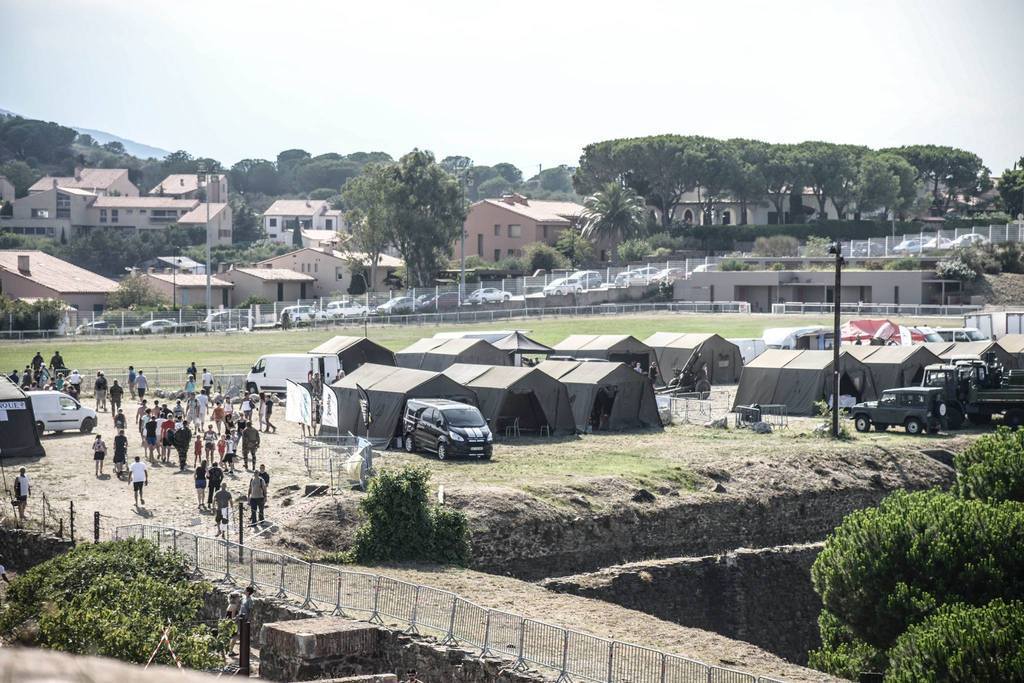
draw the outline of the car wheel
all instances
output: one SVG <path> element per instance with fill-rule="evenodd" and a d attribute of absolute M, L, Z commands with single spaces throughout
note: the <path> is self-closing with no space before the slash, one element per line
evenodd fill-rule
<path fill-rule="evenodd" d="M 871 422 L 869 418 L 865 415 L 857 415 L 854 422 L 855 428 L 858 432 L 866 432 L 870 431 L 871 426 Z"/>
<path fill-rule="evenodd" d="M 509 302 L 511 299 L 511 295 L 506 293 L 503 297 L 503 301 L 505 302 Z"/>
<path fill-rule="evenodd" d="M 87 417 L 83 419 L 80 428 L 80 432 L 84 434 L 91 433 L 95 426 L 95 419 Z"/>
<path fill-rule="evenodd" d="M 258 386 L 254 383 L 251 382 L 246 385 L 247 394 L 259 394 Z"/>
<path fill-rule="evenodd" d="M 1020 428 L 1024 423 L 1024 411 L 1015 409 L 1013 410 L 1007 411 L 1003 419 L 1004 425 L 1012 429 Z"/>
<path fill-rule="evenodd" d="M 415 453 L 416 449 L 414 439 L 412 433 L 407 433 L 404 438 L 404 448 L 407 453 Z"/>
<path fill-rule="evenodd" d="M 443 440 L 438 442 L 437 449 L 437 456 L 439 461 L 444 461 L 447 457 L 447 451 L 446 444 Z"/>
<path fill-rule="evenodd" d="M 42 437 L 44 433 L 45 429 L 45 424 L 41 421 L 37 421 L 35 424 L 37 436 Z"/>
<path fill-rule="evenodd" d="M 905 424 L 906 432 L 911 435 L 920 435 L 924 430 L 924 425 L 918 418 L 908 418 Z"/>

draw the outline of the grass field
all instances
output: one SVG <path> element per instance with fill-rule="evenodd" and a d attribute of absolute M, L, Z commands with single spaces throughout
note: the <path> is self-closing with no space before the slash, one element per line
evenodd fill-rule
<path fill-rule="evenodd" d="M 184 366 L 194 360 L 200 365 L 250 365 L 260 354 L 307 351 L 335 334 L 362 336 L 362 326 L 311 330 L 265 331 L 238 334 L 182 335 L 77 341 L 0 342 L 0 370 L 22 369 L 38 349 L 48 361 L 54 350 L 59 350 L 69 367 L 93 368 L 160 367 Z M 394 350 L 399 350 L 419 339 L 443 331 L 466 330 L 522 329 L 542 343 L 554 344 L 571 334 L 629 334 L 642 339 L 658 331 L 715 332 L 727 337 L 741 338 L 760 337 L 765 328 L 823 324 L 831 324 L 829 316 L 777 316 L 767 315 L 663 313 L 647 315 L 618 315 L 507 321 L 456 325 L 371 326 L 366 330 L 369 337 Z M 959 319 L 932 319 L 926 321 L 931 325 L 960 325 Z M 900 319 L 901 323 L 920 323 L 921 319 Z"/>

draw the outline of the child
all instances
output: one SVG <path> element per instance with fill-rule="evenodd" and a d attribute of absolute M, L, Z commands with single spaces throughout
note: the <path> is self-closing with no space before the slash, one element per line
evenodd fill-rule
<path fill-rule="evenodd" d="M 224 458 L 224 468 L 226 473 L 234 473 L 234 469 L 233 465 L 237 442 L 237 437 L 233 434 L 227 434 Z"/>
<path fill-rule="evenodd" d="M 125 465 L 127 458 L 127 454 L 128 440 L 124 432 L 123 427 L 118 430 L 118 434 L 114 440 L 114 447 L 115 451 L 113 459 L 115 474 L 120 480 L 126 470 Z M 122 417 L 124 413 L 120 413 Z"/>
<path fill-rule="evenodd" d="M 105 443 L 103 441 L 101 435 L 97 434 L 93 444 L 94 459 L 95 465 L 95 473 L 96 477 L 100 477 L 102 475 L 103 461 L 106 455 L 107 448 Z"/>
<path fill-rule="evenodd" d="M 202 455 L 203 449 L 203 439 L 201 434 L 197 434 L 196 439 L 194 445 L 194 458 L 193 467 L 196 467 Z"/>
<path fill-rule="evenodd" d="M 224 435 L 220 435 L 218 440 L 217 445 L 218 460 L 223 463 L 226 450 L 226 434 Z"/>

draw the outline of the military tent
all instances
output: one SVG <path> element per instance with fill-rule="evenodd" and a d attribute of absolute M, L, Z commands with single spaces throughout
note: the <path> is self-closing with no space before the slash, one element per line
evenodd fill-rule
<path fill-rule="evenodd" d="M 407 368 L 401 368 L 368 363 L 330 385 L 337 399 L 338 425 L 323 425 L 328 428 L 335 428 L 341 433 L 350 432 L 355 435 L 366 435 L 362 417 L 359 387 L 365 391 L 371 420 L 368 437 L 376 445 L 386 444 L 398 435 L 406 402 L 410 398 L 434 398 L 455 400 L 476 405 L 477 400 L 473 391 L 440 373 Z"/>
<path fill-rule="evenodd" d="M 394 353 L 383 346 L 364 337 L 346 336 L 335 336 L 309 351 L 313 353 L 322 354 L 334 354 L 338 356 L 343 370 L 346 374 L 353 372 L 362 365 L 368 363 L 392 366 L 396 365 Z"/>
<path fill-rule="evenodd" d="M 23 390 L 12 383 L 5 377 L 0 377 L 0 458 L 19 458 L 45 456 L 45 451 L 41 443 L 31 402 Z"/>
<path fill-rule="evenodd" d="M 924 370 L 927 365 L 941 362 L 938 356 L 921 344 L 916 345 L 864 346 L 849 345 L 842 347 L 844 351 L 852 355 L 866 365 L 871 373 L 876 392 L 880 393 L 886 389 L 920 385 L 923 378 Z"/>
<path fill-rule="evenodd" d="M 399 367 L 427 370 L 439 372 L 457 363 L 492 365 L 512 365 L 512 360 L 508 352 L 496 348 L 489 342 L 483 339 L 465 338 L 446 339 L 442 338 L 424 338 L 396 353 L 395 358 Z"/>
<path fill-rule="evenodd" d="M 693 333 L 687 334 L 658 332 L 644 340 L 644 344 L 650 347 L 656 361 L 661 381 L 665 383 L 673 379 L 675 369 L 684 370 L 692 360 L 691 370 L 696 374 L 702 366 L 706 368 L 709 381 L 713 384 L 732 384 L 737 382 L 742 368 L 742 356 L 738 346 L 716 334 L 708 333 Z"/>
<path fill-rule="evenodd" d="M 648 379 L 623 363 L 570 361 L 556 361 L 548 360 L 540 363 L 535 367 L 560 381 L 567 388 L 577 430 L 585 432 L 589 425 L 594 429 L 622 430 L 642 427 L 660 427 L 661 423 L 652 386 Z"/>
<path fill-rule="evenodd" d="M 638 362 L 645 371 L 648 367 L 651 359 L 651 348 L 631 335 L 571 335 L 553 347 L 557 355 L 567 355 L 577 359 L 592 358 L 624 363 L 632 367 Z"/>
<path fill-rule="evenodd" d="M 743 368 L 735 399 L 735 405 L 770 404 L 784 404 L 789 415 L 811 415 L 815 413 L 815 402 L 829 399 L 832 394 L 833 370 L 833 351 L 805 351 L 769 349 Z M 850 396 L 857 401 L 874 399 L 877 395 L 871 374 L 867 367 L 853 355 L 844 351 L 840 355 L 840 396 Z"/>
<path fill-rule="evenodd" d="M 446 369 L 443 374 L 475 392 L 481 413 L 489 422 L 496 435 L 502 435 L 505 428 L 518 420 L 520 430 L 539 434 L 542 427 L 546 426 L 551 434 L 575 432 L 575 425 L 567 389 L 558 380 L 536 368 L 524 367 L 492 366 L 469 364 L 455 364 Z"/>
<path fill-rule="evenodd" d="M 998 339 L 997 344 L 1005 350 L 1006 352 L 1014 357 L 1016 363 L 1011 367 L 1014 369 L 1024 369 L 1024 334 L 1007 334 Z"/>
<path fill-rule="evenodd" d="M 1007 369 L 1017 369 L 1016 356 L 1008 351 L 997 342 L 988 340 L 973 342 L 961 342 L 953 343 L 945 352 L 937 354 L 943 361 L 958 358 L 976 358 L 984 360 L 988 353 L 994 353 L 998 361 Z"/>

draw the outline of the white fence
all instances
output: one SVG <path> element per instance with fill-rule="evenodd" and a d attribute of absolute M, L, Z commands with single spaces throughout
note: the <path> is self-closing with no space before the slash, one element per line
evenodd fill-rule
<path fill-rule="evenodd" d="M 864 240 L 851 240 L 842 243 L 843 255 L 847 257 L 860 257 L 917 256 L 931 254 L 942 254 L 957 248 L 967 247 L 976 244 L 997 244 L 1024 241 L 1024 226 L 1020 222 L 1003 225 L 977 226 L 969 228 L 927 230 Z"/>
<path fill-rule="evenodd" d="M 362 618 L 372 623 L 391 623 L 405 626 L 409 633 L 435 636 L 442 643 L 468 647 L 484 655 L 507 659 L 511 668 L 521 670 L 537 667 L 558 674 L 558 680 L 586 680 L 601 683 L 780 683 L 774 680 L 704 663 L 632 644 L 593 636 L 499 610 L 485 608 L 449 592 L 372 573 L 352 571 L 304 561 L 291 556 L 166 527 L 135 524 L 117 528 L 117 539 L 140 538 L 152 541 L 162 549 L 179 553 L 188 565 L 209 578 L 256 586 L 268 594 L 301 602 L 302 606 L 345 616 Z"/>

